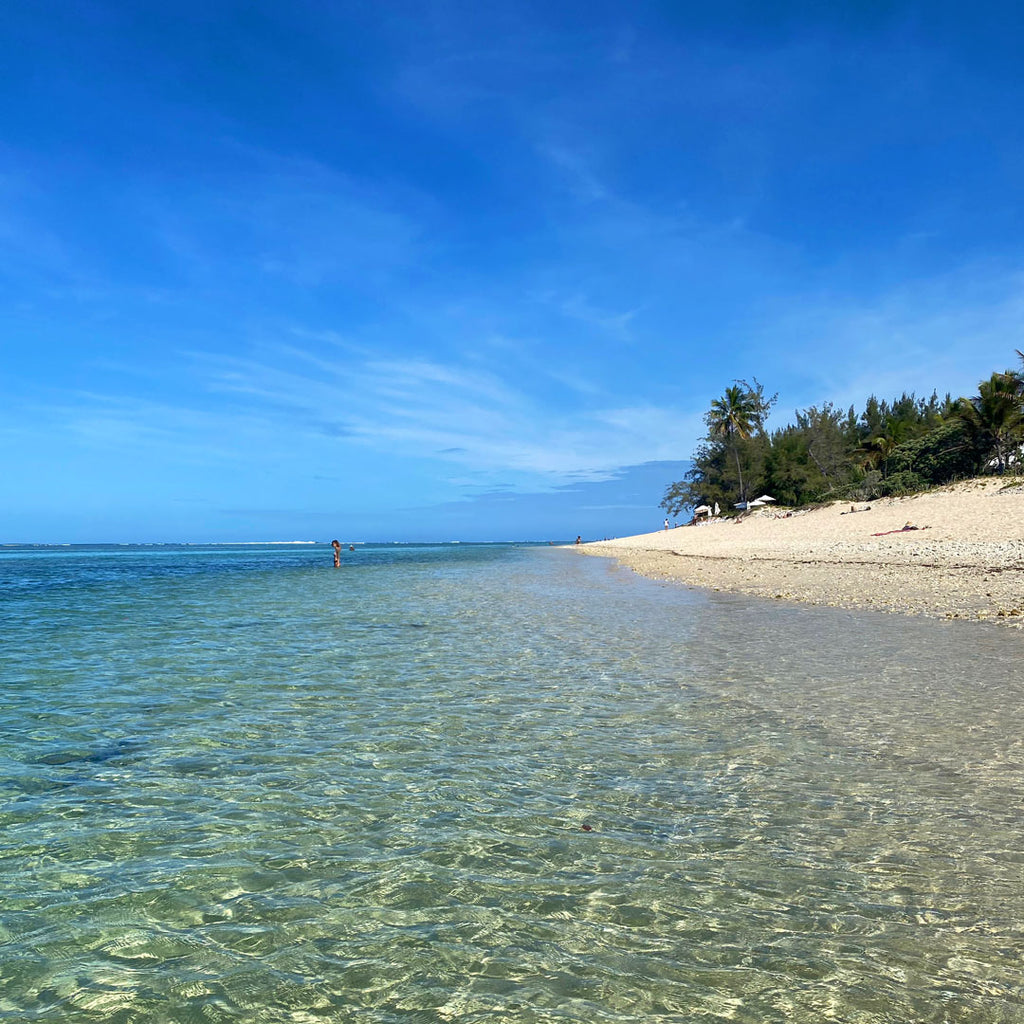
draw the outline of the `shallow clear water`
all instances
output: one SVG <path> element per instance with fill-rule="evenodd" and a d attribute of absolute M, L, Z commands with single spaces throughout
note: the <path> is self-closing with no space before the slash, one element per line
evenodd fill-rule
<path fill-rule="evenodd" d="M 391 546 L 346 552 L 337 572 L 325 547 L 0 551 L 0 1020 L 80 1022 L 568 1022 L 683 1021 L 1024 1022 L 1024 636 L 995 628 L 791 607 L 652 584 L 600 560 L 548 548 Z"/>

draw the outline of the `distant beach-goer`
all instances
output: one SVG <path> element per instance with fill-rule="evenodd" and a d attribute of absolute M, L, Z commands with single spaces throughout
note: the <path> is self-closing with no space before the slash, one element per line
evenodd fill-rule
<path fill-rule="evenodd" d="M 580 534 L 578 535 L 575 542 L 578 545 L 582 543 Z"/>
<path fill-rule="evenodd" d="M 669 519 L 665 517 L 664 524 L 664 529 L 667 531 L 669 528 Z"/>
<path fill-rule="evenodd" d="M 872 536 L 885 536 L 904 532 L 930 529 L 930 526 L 919 527 L 908 521 L 903 527 L 895 530 L 886 531 L 878 533 L 873 533 Z"/>
<path fill-rule="evenodd" d="M 331 543 L 333 550 L 333 563 L 335 568 L 340 567 L 340 553 L 341 547 L 340 542 L 335 538 Z"/>

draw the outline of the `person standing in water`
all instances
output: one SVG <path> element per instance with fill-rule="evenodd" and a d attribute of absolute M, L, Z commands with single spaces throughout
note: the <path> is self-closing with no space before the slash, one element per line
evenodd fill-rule
<path fill-rule="evenodd" d="M 335 538 L 331 543 L 333 550 L 334 567 L 336 568 L 340 567 L 340 553 L 341 547 L 340 542 Z"/>

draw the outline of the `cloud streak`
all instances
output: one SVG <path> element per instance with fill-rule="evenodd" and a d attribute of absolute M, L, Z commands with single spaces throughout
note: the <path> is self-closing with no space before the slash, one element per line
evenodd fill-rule
<path fill-rule="evenodd" d="M 329 424 L 333 435 L 382 453 L 439 458 L 467 468 L 499 475 L 509 470 L 547 478 L 575 472 L 597 480 L 622 466 L 655 458 L 679 458 L 681 444 L 686 444 L 694 425 L 674 410 L 651 406 L 599 406 L 558 414 L 494 370 L 421 358 L 340 360 L 286 347 L 263 350 L 259 359 L 195 357 L 205 385 L 211 392 L 227 395 L 254 417 L 281 418 L 294 429 L 324 432 Z"/>

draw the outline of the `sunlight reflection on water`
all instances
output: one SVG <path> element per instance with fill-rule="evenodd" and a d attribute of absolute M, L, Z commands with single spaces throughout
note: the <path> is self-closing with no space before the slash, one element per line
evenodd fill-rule
<path fill-rule="evenodd" d="M 93 1021 L 615 1021 L 1024 1021 L 1021 975 L 1024 851 L 1021 636 L 983 627 L 762 603 L 644 582 L 603 561 L 547 549 L 364 550 L 335 574 L 316 552 L 196 553 L 187 566 L 125 549 L 95 571 L 5 556 L 0 760 L 3 770 L 0 1014 L 12 1020 Z"/>

